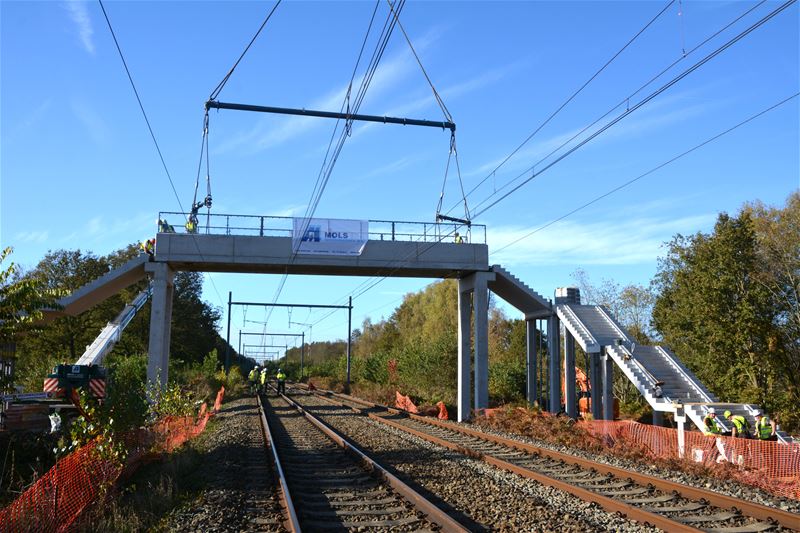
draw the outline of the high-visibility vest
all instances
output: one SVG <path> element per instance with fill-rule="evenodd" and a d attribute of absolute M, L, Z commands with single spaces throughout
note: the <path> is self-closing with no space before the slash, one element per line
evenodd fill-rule
<path fill-rule="evenodd" d="M 749 433 L 749 424 L 747 420 L 743 416 L 739 415 L 732 415 L 729 419 L 733 424 L 736 428 L 737 432 L 737 436 L 742 437 L 746 437 Z"/>
<path fill-rule="evenodd" d="M 260 377 L 260 381 L 262 385 L 264 385 L 266 381 L 267 372 L 262 372 Z"/>
<path fill-rule="evenodd" d="M 711 415 L 706 415 L 703 420 L 703 427 L 702 429 L 704 434 L 707 435 L 720 434 L 720 429 L 716 422 L 715 418 L 710 416 Z"/>
<path fill-rule="evenodd" d="M 248 375 L 248 377 L 249 381 L 254 382 L 256 381 L 256 370 L 252 368 Z"/>
<path fill-rule="evenodd" d="M 756 435 L 758 439 L 765 440 L 770 440 L 772 433 L 772 428 L 768 418 L 769 417 L 763 416 L 758 420 L 756 422 Z"/>
<path fill-rule="evenodd" d="M 276 375 L 277 380 L 280 381 L 285 381 L 287 375 L 281 372 Z"/>
<path fill-rule="evenodd" d="M 185 225 L 186 229 L 188 233 L 195 233 L 197 228 L 197 227 L 196 223 L 192 220 L 188 220 Z"/>

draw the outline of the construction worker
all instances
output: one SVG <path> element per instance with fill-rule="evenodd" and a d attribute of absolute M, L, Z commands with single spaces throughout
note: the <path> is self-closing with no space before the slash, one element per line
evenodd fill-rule
<path fill-rule="evenodd" d="M 721 429 L 717 422 L 715 408 L 711 407 L 707 409 L 707 413 L 703 420 L 703 426 L 701 429 L 704 435 L 713 436 L 721 434 Z"/>
<path fill-rule="evenodd" d="M 707 409 L 707 413 L 703 420 L 703 426 L 701 429 L 704 435 L 715 437 L 716 450 L 718 453 L 716 457 L 716 462 L 719 463 L 728 460 L 723 440 L 720 436 L 722 433 L 722 428 L 717 424 L 715 408 L 711 407 Z"/>
<path fill-rule="evenodd" d="M 285 388 L 286 374 L 280 369 L 278 369 L 276 376 L 278 388 L 278 394 L 285 394 Z"/>
<path fill-rule="evenodd" d="M 731 410 L 726 410 L 723 414 L 724 418 L 732 423 L 732 436 L 742 438 L 750 438 L 750 428 L 749 423 L 745 417 L 740 415 L 732 415 Z"/>
<path fill-rule="evenodd" d="M 754 415 L 756 422 L 754 435 L 758 440 L 765 441 L 777 441 L 777 433 L 776 435 L 777 427 L 775 422 L 764 415 L 762 411 L 758 410 L 754 413 Z"/>
<path fill-rule="evenodd" d="M 255 391 L 257 386 L 258 370 L 258 366 L 254 366 L 256 367 L 252 368 L 248 375 L 248 380 L 250 384 L 251 390 L 251 391 Z"/>
<path fill-rule="evenodd" d="M 261 371 L 260 374 L 260 392 L 264 392 L 267 379 L 267 370 L 265 366 Z"/>
<path fill-rule="evenodd" d="M 159 219 L 159 232 L 162 233 L 174 233 L 174 226 L 170 225 L 166 219 L 163 220 Z"/>
<path fill-rule="evenodd" d="M 198 220 L 196 215 L 190 214 L 185 225 L 187 233 L 193 234 L 197 232 Z"/>
<path fill-rule="evenodd" d="M 155 250 L 155 246 L 156 240 L 154 238 L 140 242 L 140 249 L 142 253 L 146 253 L 151 258 L 153 258 Z"/>
<path fill-rule="evenodd" d="M 460 244 L 464 243 L 464 239 L 463 238 L 459 233 L 460 232 L 455 232 L 454 237 L 454 241 L 456 244 Z"/>

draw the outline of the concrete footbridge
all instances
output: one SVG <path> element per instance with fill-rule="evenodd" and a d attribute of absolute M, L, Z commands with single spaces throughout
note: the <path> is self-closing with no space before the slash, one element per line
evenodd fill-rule
<path fill-rule="evenodd" d="M 582 305 L 577 289 L 559 289 L 554 302 L 543 297 L 500 265 L 489 265 L 485 226 L 473 225 L 468 228 L 460 224 L 387 221 L 350 221 L 262 216 L 210 215 L 191 232 L 169 225 L 167 218 L 187 220 L 182 213 L 161 213 L 154 255 L 142 254 L 61 300 L 62 309 L 48 312 L 48 318 L 79 314 L 138 281 L 151 277 L 152 301 L 148 361 L 148 382 L 166 385 L 169 356 L 174 272 L 182 271 L 309 275 L 451 278 L 458 279 L 458 421 L 469 419 L 472 409 L 488 408 L 488 294 L 489 290 L 520 311 L 526 320 L 527 399 L 557 413 L 564 409 L 569 416 L 577 417 L 575 378 L 575 341 L 590 357 L 590 381 L 592 385 L 592 413 L 595 419 L 613 419 L 613 372 L 616 365 L 658 413 L 671 412 L 681 424 L 687 417 L 699 426 L 709 406 L 714 405 L 751 418 L 756 406 L 720 403 L 668 348 L 635 345 L 629 335 L 603 307 Z M 546 374 L 546 388 L 537 383 L 540 374 Z M 564 358 L 546 357 L 545 353 L 562 353 Z M 537 334 L 545 330 L 546 348 Z M 561 399 L 562 372 L 566 385 Z M 542 364 L 547 364 L 546 372 L 539 372 Z"/>

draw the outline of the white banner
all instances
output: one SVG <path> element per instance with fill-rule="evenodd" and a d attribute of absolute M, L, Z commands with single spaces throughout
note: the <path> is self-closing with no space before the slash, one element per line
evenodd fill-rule
<path fill-rule="evenodd" d="M 292 248 L 295 253 L 302 254 L 348 255 L 361 255 L 368 238 L 368 220 L 318 219 L 293 218 L 293 229 Z"/>

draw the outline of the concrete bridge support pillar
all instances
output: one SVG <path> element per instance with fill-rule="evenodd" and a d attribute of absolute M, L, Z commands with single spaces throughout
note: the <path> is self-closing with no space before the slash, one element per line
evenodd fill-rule
<path fill-rule="evenodd" d="M 599 353 L 590 353 L 590 372 L 589 376 L 591 389 L 591 413 L 594 420 L 598 420 L 602 419 L 602 384 L 601 359 L 602 355 Z"/>
<path fill-rule="evenodd" d="M 537 340 L 536 319 L 526 319 L 526 396 L 528 403 L 532 405 L 538 400 L 537 391 Z"/>
<path fill-rule="evenodd" d="M 470 418 L 470 336 L 471 314 L 469 293 L 472 292 L 472 303 L 474 327 L 473 337 L 474 361 L 474 409 L 482 409 L 488 407 L 488 282 L 494 279 L 494 272 L 477 272 L 460 279 L 458 283 L 459 298 L 458 371 L 458 420 L 463 421 Z"/>
<path fill-rule="evenodd" d="M 575 343 L 574 338 L 568 330 L 564 330 L 564 353 L 565 351 L 564 364 L 565 406 L 566 413 L 570 418 L 577 419 L 576 375 L 575 366 Z"/>
<path fill-rule="evenodd" d="M 548 329 L 549 379 L 549 399 L 548 412 L 555 414 L 559 413 L 561 409 L 561 388 L 560 369 L 561 365 L 560 348 L 560 321 L 555 313 L 548 320 Z"/>
<path fill-rule="evenodd" d="M 603 354 L 602 360 L 603 370 L 602 368 L 603 384 L 603 420 L 614 420 L 614 412 L 613 408 L 614 402 L 613 388 L 614 370 L 614 364 L 611 356 L 607 354 Z"/>
<path fill-rule="evenodd" d="M 164 263 L 151 263 L 145 264 L 145 270 L 153 274 L 153 286 L 149 340 L 147 375 L 148 387 L 158 387 L 163 390 L 167 385 L 171 326 L 171 321 L 174 286 L 174 272 Z"/>
<path fill-rule="evenodd" d="M 458 279 L 458 364 L 457 374 L 458 378 L 457 391 L 457 418 L 460 423 L 469 419 L 471 398 L 471 367 L 470 363 L 471 347 L 471 337 L 470 333 L 471 323 L 471 304 L 470 291 L 464 279 Z"/>

